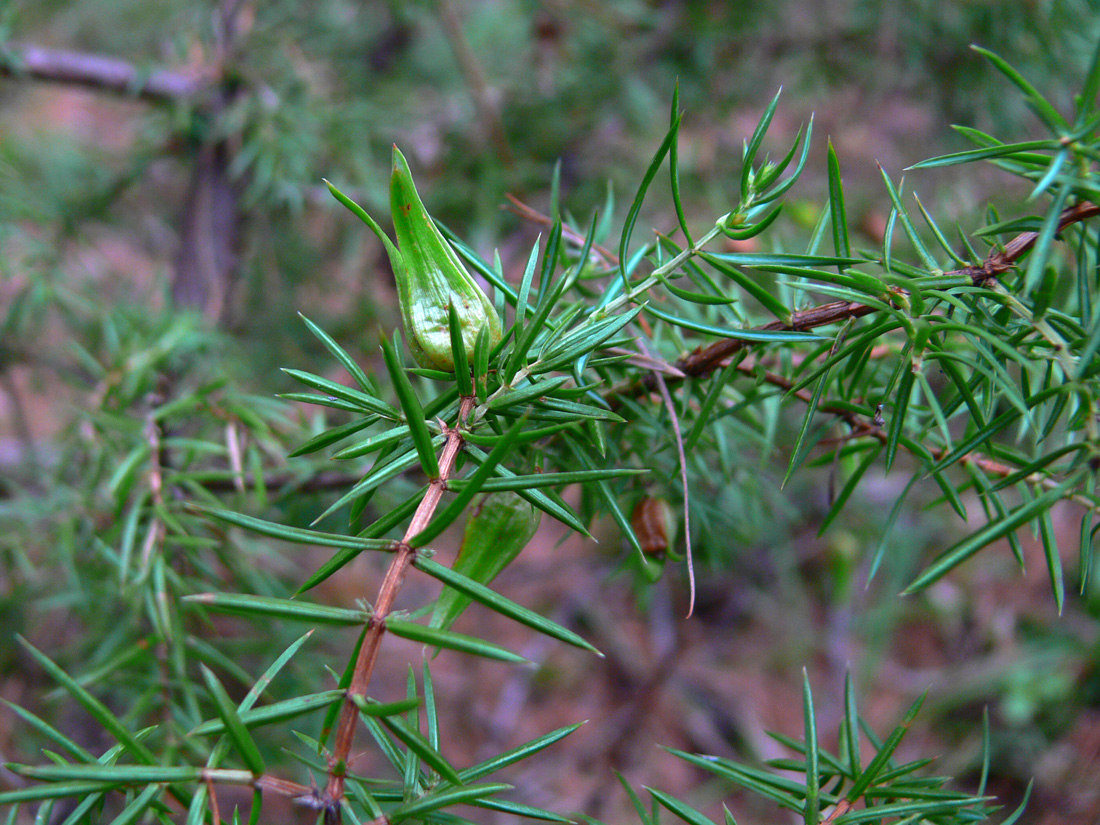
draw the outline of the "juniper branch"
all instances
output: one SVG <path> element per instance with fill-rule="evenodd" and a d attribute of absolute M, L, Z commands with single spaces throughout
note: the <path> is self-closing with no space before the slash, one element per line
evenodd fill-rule
<path fill-rule="evenodd" d="M 835 301 L 794 312 L 789 323 L 775 321 L 753 328 L 754 331 L 809 331 L 816 328 L 872 314 L 881 310 L 866 304 L 848 301 Z M 943 273 L 943 278 L 968 277 L 973 285 L 983 285 L 1014 268 L 1016 264 L 1037 242 L 1038 232 L 1025 232 L 1014 238 L 1002 248 L 996 249 L 981 263 Z M 738 339 L 724 339 L 709 346 L 701 348 L 678 359 L 673 366 L 684 374 L 684 378 L 705 376 L 724 365 L 729 357 L 744 348 L 757 343 Z M 656 379 L 651 372 L 642 375 L 632 382 L 612 389 L 605 398 L 615 408 L 617 399 L 648 394 L 657 391 Z M 1100 215 L 1100 206 L 1088 201 L 1064 209 L 1059 221 L 1058 233 L 1075 223 Z M 684 379 L 669 378 L 669 383 L 676 383 Z"/>
<path fill-rule="evenodd" d="M 385 620 L 392 608 L 409 567 L 417 554 L 408 542 L 427 526 L 439 504 L 464 442 L 461 430 L 476 402 L 474 397 L 462 397 L 457 425 L 447 431 L 439 462 L 439 476 L 431 480 L 428 489 L 397 548 L 380 588 L 354 668 L 352 677 L 338 721 L 334 749 L 329 764 L 329 778 L 325 793 L 325 825 L 334 825 L 340 821 L 340 802 L 344 794 L 346 764 L 352 745 L 359 714 L 356 698 L 365 698 L 385 630 Z"/>

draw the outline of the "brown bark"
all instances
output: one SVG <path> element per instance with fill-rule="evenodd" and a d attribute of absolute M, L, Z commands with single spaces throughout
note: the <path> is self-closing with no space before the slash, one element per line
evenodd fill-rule
<path fill-rule="evenodd" d="M 26 78 L 82 86 L 98 90 L 130 95 L 158 102 L 172 101 L 193 97 L 206 87 L 208 79 L 195 72 L 164 70 L 146 70 L 126 61 L 98 54 L 46 48 L 28 44 L 8 44 L 0 58 L 0 75 L 18 78 Z"/>
<path fill-rule="evenodd" d="M 239 202 L 240 194 L 237 184 L 228 175 L 232 155 L 225 141 L 200 146 L 197 150 L 187 197 L 181 218 L 179 245 L 172 282 L 172 296 L 175 306 L 199 309 L 208 318 L 217 321 L 225 318 L 230 293 L 237 280 L 238 258 L 242 219 Z"/>

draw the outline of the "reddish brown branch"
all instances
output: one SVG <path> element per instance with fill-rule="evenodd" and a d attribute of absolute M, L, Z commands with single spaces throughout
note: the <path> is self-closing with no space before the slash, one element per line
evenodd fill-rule
<path fill-rule="evenodd" d="M 848 812 L 852 808 L 852 804 L 845 799 L 841 799 L 834 808 L 821 823 L 821 825 L 831 825 L 841 816 Z"/>
<path fill-rule="evenodd" d="M 552 226 L 554 221 L 521 201 L 510 193 L 506 193 L 505 198 L 510 202 L 503 209 L 511 212 L 521 218 L 530 222 L 546 226 Z M 562 229 L 562 235 L 576 246 L 583 246 L 586 239 L 570 227 L 563 224 Z M 618 256 L 599 244 L 593 242 L 592 249 L 599 253 L 609 264 L 617 266 L 619 262 Z"/>
<path fill-rule="evenodd" d="M 778 320 L 752 329 L 756 331 L 806 331 L 879 312 L 879 308 L 858 302 L 835 301 L 792 313 L 789 324 Z M 1033 247 L 1038 237 L 1038 232 L 1027 232 L 1018 235 L 1002 248 L 991 253 L 981 265 L 970 266 L 944 273 L 944 278 L 966 276 L 976 285 L 982 285 L 1012 269 L 1023 255 Z M 733 354 L 755 343 L 739 339 L 724 339 L 709 346 L 700 348 L 680 358 L 673 366 L 687 377 L 702 377 L 720 367 Z M 631 383 L 613 391 L 608 399 L 614 407 L 616 397 L 632 397 L 657 391 L 656 381 L 652 373 L 646 373 Z M 1100 207 L 1089 201 L 1065 209 L 1059 219 L 1058 232 L 1077 222 L 1100 215 Z"/>
<path fill-rule="evenodd" d="M 1019 235 L 1004 246 L 1003 250 L 998 250 L 988 256 L 986 260 L 980 268 L 970 267 L 946 273 L 947 276 L 969 275 L 976 285 L 996 277 L 1012 269 L 1020 258 L 1035 245 L 1039 235 L 1037 232 L 1027 232 Z M 1073 224 L 1100 215 L 1100 206 L 1086 201 L 1064 209 L 1060 217 L 1056 234 L 1060 234 L 1064 229 Z"/>
<path fill-rule="evenodd" d="M 133 96 L 157 102 L 173 101 L 194 96 L 207 85 L 207 79 L 196 73 L 167 70 L 144 70 L 126 61 L 97 54 L 46 48 L 25 44 L 7 44 L 0 56 L 0 75 L 62 83 Z"/>
<path fill-rule="evenodd" d="M 835 301 L 792 313 L 789 324 L 778 320 L 756 327 L 751 331 L 806 331 L 878 312 L 880 308 L 856 302 Z M 993 250 L 982 264 L 945 272 L 943 278 L 968 276 L 973 284 L 981 285 L 1011 270 L 1023 255 L 1032 249 L 1038 238 L 1038 232 L 1025 232 L 1015 237 L 1002 248 Z M 700 348 L 682 357 L 670 367 L 682 373 L 679 377 L 666 377 L 670 385 L 686 378 L 704 376 L 723 366 L 733 354 L 756 343 L 739 339 L 724 339 L 709 346 Z M 612 390 L 606 398 L 614 408 L 618 398 L 642 395 L 657 391 L 657 376 L 651 370 L 629 384 Z M 1072 224 L 1100 215 L 1100 205 L 1083 202 L 1064 209 L 1058 221 L 1058 234 Z M 505 208 L 524 219 L 544 225 L 551 225 L 554 221 L 511 195 L 505 195 L 510 204 Z M 584 244 L 584 238 L 567 227 L 563 227 L 563 235 L 574 245 Z M 618 258 L 608 250 L 598 245 L 592 246 L 609 264 L 618 264 Z"/>
<path fill-rule="evenodd" d="M 872 437 L 885 444 L 889 437 L 882 427 L 843 404 L 825 402 L 818 405 L 817 410 L 832 415 L 848 424 L 852 431 L 843 440 L 862 437 Z M 963 465 L 971 464 L 981 469 L 986 475 L 1004 478 L 1015 473 L 1018 469 L 996 461 L 978 453 L 969 453 L 959 458 L 959 463 Z M 790 392 L 796 384 L 785 377 L 766 370 L 763 375 L 763 381 Z M 791 394 L 808 405 L 812 400 L 812 395 L 808 390 L 802 389 Z M 753 365 L 739 364 L 737 370 L 749 376 L 757 377 L 758 373 Z M 938 461 L 948 455 L 949 450 L 945 448 L 929 450 L 934 460 Z"/>
<path fill-rule="evenodd" d="M 435 513 L 464 442 L 460 429 L 473 407 L 475 399 L 465 396 L 460 404 L 457 427 L 448 430 L 439 462 L 440 476 L 432 480 L 400 543 L 383 580 L 354 668 L 337 726 L 334 749 L 330 761 L 329 778 L 324 797 L 326 825 L 340 822 L 340 802 L 343 797 L 347 762 L 359 716 L 356 700 L 365 698 L 385 630 L 385 620 L 392 608 L 410 565 L 417 553 L 407 542 L 426 527 Z"/>

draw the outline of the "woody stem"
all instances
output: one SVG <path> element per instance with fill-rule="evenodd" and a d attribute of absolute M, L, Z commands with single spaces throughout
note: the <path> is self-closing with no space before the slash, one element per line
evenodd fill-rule
<path fill-rule="evenodd" d="M 337 725 L 334 749 L 330 760 L 329 777 L 325 793 L 327 803 L 326 822 L 339 822 L 339 802 L 343 798 L 347 759 L 352 746 L 358 715 L 358 707 L 355 700 L 365 698 L 385 630 L 385 620 L 392 609 L 409 567 L 418 552 L 407 543 L 429 524 L 437 508 L 464 443 L 460 428 L 475 405 L 474 397 L 462 397 L 458 418 L 459 425 L 446 431 L 446 439 L 439 460 L 440 475 L 432 480 L 402 539 L 397 545 L 394 557 L 385 575 L 356 660 L 351 681 L 346 694 Z"/>

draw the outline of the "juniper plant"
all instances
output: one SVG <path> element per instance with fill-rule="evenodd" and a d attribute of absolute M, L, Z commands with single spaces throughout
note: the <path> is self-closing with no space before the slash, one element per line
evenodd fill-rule
<path fill-rule="evenodd" d="M 1093 561 L 1100 330 L 1097 154 L 1100 147 L 1100 50 L 1096 51 L 1072 114 L 1062 114 L 1002 58 L 985 53 L 1034 111 L 1050 136 L 1012 144 L 966 127 L 976 148 L 918 163 L 915 169 L 986 161 L 1029 182 L 1039 214 L 1003 220 L 991 210 L 985 227 L 947 232 L 883 170 L 892 208 L 881 249 L 852 248 L 838 156 L 828 147 L 828 199 L 804 248 L 784 249 L 777 233 L 784 200 L 808 162 L 812 120 L 776 161 L 761 152 L 780 99 L 776 96 L 745 143 L 736 202 L 707 227 L 692 226 L 682 206 L 677 149 L 682 114 L 675 96 L 668 131 L 644 174 L 613 244 L 614 205 L 583 223 L 553 213 L 519 277 L 510 277 L 440 225 L 401 226 L 412 185 L 402 161 L 395 181 L 398 246 L 383 240 L 401 282 L 407 345 L 421 366 L 408 368 L 400 334 L 383 343 L 384 382 L 370 376 L 330 334 L 304 321 L 355 385 L 345 385 L 313 371 L 286 370 L 311 391 L 283 396 L 343 414 L 293 453 L 311 455 L 341 444 L 333 459 L 374 462 L 316 518 L 344 514 L 350 529 L 297 528 L 224 509 L 201 459 L 212 437 L 174 438 L 164 425 L 199 404 L 217 404 L 232 428 L 224 451 L 235 466 L 221 481 L 245 483 L 241 427 L 255 440 L 279 419 L 272 407 L 259 415 L 215 385 L 203 384 L 181 399 L 148 398 L 143 442 L 111 476 L 112 490 L 148 487 L 120 516 L 118 542 L 101 550 L 151 624 L 160 667 L 135 710 L 120 716 L 96 696 L 97 672 L 75 678 L 28 644 L 32 657 L 115 743 L 95 754 L 28 710 L 14 710 L 52 745 L 47 764 L 8 766 L 31 783 L 0 794 L 14 822 L 23 806 L 38 803 L 37 820 L 50 821 L 60 800 L 71 800 L 63 820 L 223 822 L 218 791 L 230 784 L 253 789 L 250 822 L 262 822 L 265 796 L 288 795 L 327 823 L 461 822 L 457 804 L 556 822 L 564 816 L 509 800 L 493 773 L 538 753 L 574 730 L 567 726 L 468 767 L 451 764 L 427 660 L 401 702 L 372 699 L 372 675 L 389 633 L 435 648 L 515 662 L 522 658 L 493 642 L 449 629 L 465 603 L 476 603 L 555 639 L 598 654 L 578 633 L 519 604 L 489 582 L 526 542 L 540 513 L 584 536 L 598 514 L 616 523 L 639 581 L 659 577 L 666 559 L 694 569 L 693 547 L 712 556 L 720 542 L 700 493 L 709 477 L 731 476 L 731 441 L 772 446 L 782 435 L 777 416 L 796 409 L 786 479 L 809 462 L 835 466 L 843 480 L 821 527 L 826 530 L 872 467 L 903 468 L 910 479 L 891 516 L 893 521 L 911 489 L 934 484 L 942 507 L 966 520 L 976 501 L 985 518 L 924 568 L 905 591 L 920 592 L 1002 538 L 1022 557 L 1015 531 L 1032 524 L 1044 547 L 1054 601 L 1060 610 L 1068 596 L 1051 509 L 1063 500 L 1081 509 L 1079 584 L 1084 589 Z M 765 796 L 811 823 L 979 821 L 993 810 L 982 786 L 975 796 L 943 789 L 944 778 L 917 776 L 925 761 L 897 765 L 893 756 L 917 708 L 883 741 L 861 722 L 850 683 L 836 756 L 821 747 L 808 679 L 803 692 L 804 741 L 779 737 L 797 756 L 771 766 L 800 775 L 798 780 L 721 759 L 674 751 L 680 759 Z M 310 635 L 295 640 L 257 679 L 201 638 L 199 621 L 215 614 L 359 630 L 334 689 L 315 683 L 283 699 L 261 700 Z M 234 558 L 241 531 L 331 549 L 332 556 L 287 594 Z M 310 591 L 364 553 L 388 554 L 390 567 L 370 605 L 328 605 L 309 599 Z M 428 624 L 393 610 L 407 576 L 436 578 L 446 593 Z M 672 230 L 637 239 L 641 210 L 667 160 Z M 192 565 L 211 547 L 250 589 L 212 593 Z M 695 825 L 711 821 L 686 802 L 655 788 L 648 807 L 627 787 L 642 822 L 656 822 L 658 806 Z M 308 774 L 268 768 L 261 742 L 290 743 L 294 727 Z M 360 775 L 350 757 L 365 732 L 398 777 Z M 432 549 L 464 515 L 468 520 L 459 562 L 451 569 L 434 560 Z M 423 484 L 374 519 L 371 501 L 409 475 Z M 212 665 L 253 685 L 241 701 L 233 700 Z M 454 289 L 419 290 L 414 276 L 433 266 Z M 719 251 L 722 238 L 770 242 L 769 251 Z M 334 187 L 337 197 L 381 236 L 380 224 Z M 885 539 L 872 556 L 872 574 L 892 560 Z M 117 672 L 131 648 L 121 644 L 102 672 Z M 253 450 L 251 484 L 263 479 L 265 456 Z M 860 730 L 876 747 L 868 761 L 859 752 Z M 495 300 L 486 301 L 467 269 L 488 283 Z M 133 399 L 151 388 L 110 383 Z M 560 492 L 573 484 L 582 491 L 576 508 Z M 672 545 L 671 510 L 684 543 Z M 189 503 L 171 499 L 164 490 L 191 494 Z M 320 726 L 303 717 L 324 710 Z"/>

